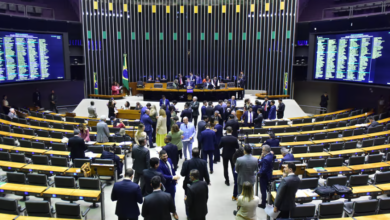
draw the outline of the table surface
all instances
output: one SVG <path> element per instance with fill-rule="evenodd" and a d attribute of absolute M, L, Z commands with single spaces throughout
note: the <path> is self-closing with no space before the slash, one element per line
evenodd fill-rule
<path fill-rule="evenodd" d="M 17 168 L 19 169 L 27 165 L 26 163 L 11 162 L 7 161 L 0 161 L 0 166 L 3 167 L 8 167 Z"/>
<path fill-rule="evenodd" d="M 386 144 L 388 145 L 381 145 L 369 147 L 360 148 L 365 152 L 367 152 L 375 150 L 381 150 L 390 148 L 390 144 Z"/>
<path fill-rule="evenodd" d="M 48 189 L 44 192 L 42 193 L 45 195 L 52 195 L 50 194 L 59 195 L 64 195 L 71 196 L 71 195 L 75 189 L 67 188 L 54 188 L 52 187 Z"/>
<path fill-rule="evenodd" d="M 355 220 L 381 220 L 390 219 L 390 214 L 378 214 L 374 215 L 364 216 L 358 217 L 354 217 Z"/>
<path fill-rule="evenodd" d="M 342 150 L 336 151 L 329 151 L 328 153 L 333 156 L 335 155 L 339 155 L 350 154 L 359 152 L 360 153 L 364 153 L 364 150 L 357 148 L 353 149 Z"/>
<path fill-rule="evenodd" d="M 344 140 L 341 138 L 334 138 L 332 139 L 327 139 L 317 140 L 313 140 L 313 143 L 316 144 L 326 143 L 337 142 L 341 142 Z"/>
<path fill-rule="evenodd" d="M 20 147 L 15 147 L 11 150 L 13 151 L 22 152 L 29 152 L 34 153 L 43 154 L 47 151 L 49 150 L 43 149 L 32 148 Z"/>
<path fill-rule="evenodd" d="M 342 167 L 325 167 L 323 168 L 327 170 L 325 171 L 320 171 L 318 172 L 314 169 L 310 168 L 306 168 L 306 172 L 309 174 L 322 173 L 339 172 L 353 171 L 351 169 L 345 166 L 340 166 Z"/>
<path fill-rule="evenodd" d="M 66 167 L 54 166 L 44 165 L 30 164 L 23 167 L 24 170 L 30 170 L 28 169 L 34 170 L 49 171 L 60 172 L 64 172 L 70 168 Z"/>
<path fill-rule="evenodd" d="M 312 117 L 318 117 L 332 115 L 342 113 L 353 110 L 353 108 L 349 108 L 347 109 L 341 110 L 333 112 L 321 114 L 315 115 Z"/>
<path fill-rule="evenodd" d="M 280 146 L 290 146 L 305 145 L 310 145 L 314 143 L 311 141 L 301 141 L 299 142 L 282 142 L 281 141 Z"/>
<path fill-rule="evenodd" d="M 70 154 L 70 152 L 68 151 L 56 151 L 50 150 L 48 151 L 47 151 L 43 154 L 50 155 L 56 155 L 65 156 L 69 156 Z"/>
<path fill-rule="evenodd" d="M 18 184 L 10 183 L 6 183 L 2 185 L 1 184 L 0 189 L 5 190 L 22 192 L 37 193 L 41 193 L 47 189 L 47 186 L 37 186 L 25 184 Z"/>
<path fill-rule="evenodd" d="M 42 217 L 26 216 L 20 216 L 16 219 L 19 220 L 76 220 L 74 219 L 62 218 L 58 218 Z M 0 215 L 0 219 L 4 220 L 1 217 Z"/>
<path fill-rule="evenodd" d="M 383 184 L 376 184 L 375 186 L 380 189 L 384 191 L 386 191 L 390 190 L 390 183 L 387 183 Z"/>
<path fill-rule="evenodd" d="M 369 138 L 369 136 L 367 135 L 354 135 L 356 136 L 345 137 L 341 138 L 345 141 L 354 140 L 364 139 L 365 138 Z"/>
<path fill-rule="evenodd" d="M 353 194 L 363 193 L 370 192 L 382 192 L 382 190 L 372 185 L 366 185 L 362 186 L 358 186 L 352 187 L 352 190 Z"/>
<path fill-rule="evenodd" d="M 317 157 L 323 157 L 330 156 L 330 154 L 326 152 L 317 152 L 313 153 L 307 153 L 293 154 L 296 159 L 302 158 Z M 279 155 L 277 155 L 277 159 L 280 159 L 284 157 L 278 158 Z"/>
<path fill-rule="evenodd" d="M 389 164 L 385 162 L 380 162 L 378 163 L 374 163 L 358 165 L 347 166 L 353 170 L 372 169 L 375 168 L 385 167 L 389 167 L 390 165 L 390 164 Z"/>
<path fill-rule="evenodd" d="M 386 135 L 390 134 L 390 129 L 389 131 L 385 131 L 373 133 L 367 134 L 367 136 L 372 137 L 381 136 L 382 135 Z"/>
<path fill-rule="evenodd" d="M 17 217 L 17 215 L 7 214 L 1 214 L 0 212 L 0 219 L 5 220 L 12 220 Z"/>

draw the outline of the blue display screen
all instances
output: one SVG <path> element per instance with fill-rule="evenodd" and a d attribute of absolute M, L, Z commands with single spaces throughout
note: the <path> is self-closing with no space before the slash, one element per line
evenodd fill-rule
<path fill-rule="evenodd" d="M 337 81 L 352 82 L 370 84 L 390 85 L 390 74 L 388 74 L 390 67 L 390 31 L 378 31 L 374 32 L 364 32 L 358 33 L 317 35 L 316 38 L 315 52 L 314 79 L 318 80 Z"/>
<path fill-rule="evenodd" d="M 24 33 L 18 32 L 0 31 L 0 84 L 5 83 L 33 81 L 52 80 L 65 79 L 63 36 L 58 34 Z"/>

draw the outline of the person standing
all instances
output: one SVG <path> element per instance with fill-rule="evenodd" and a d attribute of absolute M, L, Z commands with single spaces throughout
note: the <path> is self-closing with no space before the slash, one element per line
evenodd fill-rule
<path fill-rule="evenodd" d="M 233 156 L 236 151 L 236 149 L 239 149 L 239 146 L 238 141 L 236 137 L 232 136 L 232 130 L 231 126 L 226 128 L 227 135 L 221 138 L 218 149 L 223 148 L 222 154 L 223 162 L 224 175 L 225 179 L 225 185 L 230 186 L 228 170 L 228 165 L 230 161 L 230 163 L 232 172 L 234 175 L 234 165 L 232 159 L 233 161 Z"/>
<path fill-rule="evenodd" d="M 183 138 L 182 136 L 183 148 L 184 152 L 185 160 L 187 160 L 187 149 L 189 153 L 189 157 L 191 160 L 192 151 L 192 147 L 194 140 L 194 139 L 196 132 L 194 127 L 192 123 L 189 123 L 189 119 L 186 117 L 183 118 L 183 123 L 181 124 L 180 129 L 181 130 L 183 131 Z"/>
<path fill-rule="evenodd" d="M 150 162 L 150 154 L 149 150 L 145 147 L 146 143 L 145 139 L 139 139 L 139 145 L 135 145 L 133 148 L 131 156 L 133 160 L 133 168 L 135 172 L 134 178 L 134 182 L 138 184 L 140 181 L 140 185 L 143 190 L 144 185 L 143 174 L 143 170 L 149 168 Z"/>
<path fill-rule="evenodd" d="M 257 118 L 258 114 L 258 109 L 260 109 L 260 113 L 262 113 L 263 109 L 262 110 L 261 102 L 259 100 L 255 100 L 255 104 L 252 108 L 254 113 L 254 118 Z"/>
<path fill-rule="evenodd" d="M 174 204 L 173 200 L 170 194 L 162 191 L 161 190 L 162 185 L 160 176 L 156 176 L 151 179 L 151 184 L 153 188 L 153 192 L 144 198 L 144 203 L 142 209 L 142 215 L 144 218 L 144 220 L 171 220 L 171 216 L 170 213 L 174 213 L 173 215 L 175 219 L 179 219 L 176 213 L 176 208 Z"/>
<path fill-rule="evenodd" d="M 214 151 L 214 163 L 217 164 L 217 162 L 220 162 L 220 148 L 216 146 L 218 146 L 220 142 L 222 137 L 223 137 L 223 129 L 222 125 L 217 122 L 219 121 L 214 121 L 214 131 L 216 135 L 216 143 Z"/>
<path fill-rule="evenodd" d="M 140 119 L 142 119 L 142 116 L 145 114 L 146 110 L 151 108 L 151 104 L 149 103 L 147 103 L 146 106 L 143 107 L 140 105 L 142 108 L 141 107 L 141 112 Z"/>
<path fill-rule="evenodd" d="M 33 94 L 33 102 L 34 106 L 42 107 L 41 102 L 41 95 L 38 89 L 36 89 L 36 90 Z"/>
<path fill-rule="evenodd" d="M 268 114 L 268 119 L 271 120 L 275 120 L 276 118 L 276 110 L 275 101 L 273 100 L 272 99 L 271 104 L 270 110 Z"/>
<path fill-rule="evenodd" d="M 252 156 L 252 148 L 248 145 L 244 147 L 244 156 L 237 158 L 237 160 L 235 166 L 236 171 L 238 175 L 237 174 L 238 191 L 238 195 L 240 195 L 242 191 L 242 187 L 243 183 L 247 181 L 249 182 L 253 185 L 255 182 L 256 173 L 258 164 L 257 159 Z"/>
<path fill-rule="evenodd" d="M 156 145 L 159 147 L 161 147 L 165 145 L 164 139 L 167 134 L 166 117 L 166 112 L 164 109 L 160 109 L 159 112 L 159 116 L 157 120 L 157 132 Z"/>
<path fill-rule="evenodd" d="M 237 103 L 235 99 L 235 96 L 232 96 L 231 99 L 229 99 L 231 106 L 232 111 L 235 111 L 236 109 Z"/>
<path fill-rule="evenodd" d="M 208 103 L 208 106 L 206 108 L 206 114 L 209 119 L 211 119 L 211 116 L 215 115 L 214 114 L 214 109 L 213 104 L 210 100 Z"/>
<path fill-rule="evenodd" d="M 234 165 L 233 170 L 233 176 L 234 180 L 233 193 L 232 200 L 235 201 L 237 200 L 238 196 L 238 180 L 237 182 L 238 175 L 235 169 L 235 165 L 238 158 L 244 156 L 244 149 L 245 148 L 241 147 L 233 154 L 233 160 L 232 160 Z"/>
<path fill-rule="evenodd" d="M 266 191 L 268 191 L 268 185 L 271 180 L 272 180 L 272 176 L 274 157 L 273 152 L 271 152 L 271 148 L 267 145 L 263 145 L 262 148 L 262 153 L 261 158 L 258 164 L 259 166 L 260 186 L 262 199 L 261 204 L 259 207 L 264 209 L 266 205 L 266 200 L 267 196 Z"/>
<path fill-rule="evenodd" d="M 257 108 L 257 115 L 255 119 L 254 120 L 254 128 L 262 128 L 263 116 L 261 112 L 261 109 L 259 108 Z"/>
<path fill-rule="evenodd" d="M 169 108 L 171 106 L 167 107 L 164 105 L 162 105 L 161 108 L 162 109 L 165 111 L 166 115 L 166 127 L 167 131 L 169 131 L 171 126 L 171 112 Z"/>
<path fill-rule="evenodd" d="M 277 218 L 289 218 L 290 216 L 290 212 L 295 209 L 296 205 L 295 206 L 296 193 L 298 189 L 300 184 L 300 180 L 298 176 L 296 174 L 295 176 L 296 167 L 294 163 L 288 163 L 286 167 L 285 166 L 284 171 L 287 176 L 283 178 L 278 188 L 274 205 L 274 211 L 275 213 L 279 211 L 280 211 L 280 213 Z"/>
<path fill-rule="evenodd" d="M 321 96 L 320 107 L 322 108 L 320 113 L 323 114 L 323 113 L 327 113 L 327 109 L 329 98 L 327 92 L 323 92 L 325 93 Z"/>
<path fill-rule="evenodd" d="M 200 140 L 201 132 L 205 130 L 207 128 L 205 127 L 209 120 L 210 119 L 206 116 L 203 116 L 201 121 L 200 121 L 198 126 L 197 133 L 198 146 L 201 151 L 202 149 L 202 145 L 200 141 L 198 140 Z"/>
<path fill-rule="evenodd" d="M 250 106 L 247 112 L 246 110 L 242 117 L 243 118 L 243 122 L 244 126 L 249 127 L 253 127 L 254 123 L 253 125 L 254 118 L 254 114 L 252 110 L 253 110 L 251 106 Z"/>
<path fill-rule="evenodd" d="M 111 195 L 111 201 L 117 201 L 115 214 L 118 216 L 118 220 L 138 220 L 138 216 L 140 215 L 140 211 L 138 205 L 143 203 L 143 198 L 141 192 L 140 186 L 132 182 L 134 172 L 131 168 L 127 168 L 125 172 L 125 176 L 123 180 L 114 184 Z"/>
<path fill-rule="evenodd" d="M 188 208 L 188 218 L 191 220 L 205 220 L 208 212 L 207 206 L 208 196 L 208 186 L 206 182 L 202 181 L 199 180 L 200 176 L 199 171 L 195 169 L 194 169 L 190 171 L 190 179 L 192 183 L 188 188 L 187 191 L 185 198 L 186 207 Z"/>
<path fill-rule="evenodd" d="M 232 135 L 237 138 L 238 138 L 238 135 L 239 125 L 238 121 L 234 119 L 235 116 L 233 115 L 229 115 L 229 120 L 226 122 L 225 127 L 225 131 L 227 127 L 231 127 L 232 129 Z"/>
<path fill-rule="evenodd" d="M 243 93 L 242 91 L 243 95 L 242 96 L 244 99 L 245 95 L 245 88 L 247 80 L 246 76 L 241 70 L 240 74 L 241 78 L 241 81 L 243 81 L 243 86 L 240 88 L 243 88 Z"/>
<path fill-rule="evenodd" d="M 56 111 L 54 112 L 58 113 L 57 104 L 57 97 L 54 90 L 52 90 L 50 95 L 49 96 L 50 110 L 52 111 Z"/>
<path fill-rule="evenodd" d="M 151 107 L 149 116 L 152 121 L 152 130 L 153 128 L 152 133 L 153 143 L 157 142 L 156 141 L 156 130 L 158 114 L 157 109 L 155 105 L 152 105 Z"/>
<path fill-rule="evenodd" d="M 192 110 L 192 113 L 193 123 L 196 129 L 197 126 L 199 113 L 199 102 L 197 101 L 197 97 L 195 96 L 194 95 L 193 100 L 190 105 Z"/>
<path fill-rule="evenodd" d="M 175 107 L 173 106 L 169 106 L 169 108 L 168 108 L 170 112 L 171 117 L 170 118 L 170 125 L 168 131 L 171 130 L 172 127 L 175 123 L 174 118 L 177 117 L 177 112 L 176 114 Z"/>
<path fill-rule="evenodd" d="M 201 132 L 200 142 L 202 143 L 202 160 L 203 158 L 206 162 L 207 160 L 207 156 L 209 159 L 210 174 L 214 173 L 213 172 L 213 157 L 214 151 L 217 146 L 216 137 L 216 135 L 214 131 L 210 129 L 210 123 L 208 123 L 207 125 L 206 123 L 206 128 L 205 130 Z"/>
<path fill-rule="evenodd" d="M 243 189 L 242 193 L 239 197 L 237 203 L 238 210 L 236 214 L 236 220 L 257 220 L 256 209 L 258 205 L 260 199 L 256 196 L 254 196 L 253 184 L 247 181 L 243 183 Z"/>
<path fill-rule="evenodd" d="M 8 115 L 9 111 L 11 107 L 10 105 L 9 107 L 9 103 L 7 99 L 7 95 L 5 95 L 4 94 L 2 103 L 3 113 L 7 115 Z"/>
<path fill-rule="evenodd" d="M 166 180 L 166 183 L 164 184 L 165 188 L 165 192 L 169 193 L 171 196 L 174 202 L 175 202 L 175 197 L 177 180 L 179 180 L 180 176 L 176 174 L 171 159 L 168 158 L 168 154 L 165 150 L 161 150 L 159 154 L 160 160 L 159 166 L 157 169 L 157 171 L 161 172 Z"/>
<path fill-rule="evenodd" d="M 203 101 L 203 106 L 201 108 L 201 117 L 204 118 L 204 116 L 207 116 L 206 110 L 207 108 L 207 104 L 208 102 L 207 101 Z"/>
<path fill-rule="evenodd" d="M 285 105 L 282 101 L 282 99 L 279 99 L 279 104 L 277 110 L 277 118 L 279 119 L 283 119 L 284 117 Z"/>
<path fill-rule="evenodd" d="M 270 109 L 270 105 L 271 105 L 269 100 L 268 99 L 267 95 L 264 99 L 264 101 L 262 105 L 263 109 L 263 117 L 266 119 L 270 118 L 268 116 L 268 114 Z"/>
<path fill-rule="evenodd" d="M 145 128 L 144 130 L 148 136 L 149 142 L 149 146 L 150 148 L 154 148 L 152 136 L 153 130 L 152 125 L 153 123 L 150 117 L 149 116 L 150 112 L 149 109 L 146 109 L 145 113 L 142 117 L 140 122 L 144 124 Z"/>
<path fill-rule="evenodd" d="M 179 155 L 181 159 L 182 158 L 183 152 L 183 145 L 182 138 L 184 138 L 183 134 L 185 133 L 179 128 L 180 127 L 176 124 L 173 124 L 173 125 L 170 132 L 167 134 L 172 137 L 171 143 L 176 146 L 177 146 L 178 151 L 177 156 L 177 163 L 179 160 Z M 176 167 L 177 168 L 178 168 L 177 164 Z"/>
<path fill-rule="evenodd" d="M 84 123 L 80 123 L 78 127 L 80 131 L 79 137 L 80 136 L 85 142 L 89 142 L 90 140 L 89 131 L 85 124 Z"/>
<path fill-rule="evenodd" d="M 168 99 L 166 99 L 165 95 L 162 95 L 162 99 L 161 97 L 159 106 L 161 107 L 162 105 L 169 106 L 170 106 L 170 103 Z"/>
<path fill-rule="evenodd" d="M 163 185 L 166 183 L 166 179 L 164 177 L 162 173 L 157 170 L 159 166 L 160 162 L 160 160 L 156 157 L 154 157 L 150 159 L 150 166 L 148 169 L 144 169 L 143 171 L 143 175 L 142 177 L 144 181 L 144 186 L 142 190 L 142 194 L 144 197 L 152 193 L 153 191 L 153 189 L 151 185 L 151 181 L 154 176 L 159 176 Z"/>
<path fill-rule="evenodd" d="M 74 132 L 74 136 L 70 138 L 69 139 L 68 143 L 68 147 L 70 150 L 70 157 L 74 162 L 74 159 L 79 158 L 85 158 L 85 152 L 87 149 L 87 148 L 83 139 L 79 137 L 79 132 L 81 132 L 77 129 L 75 129 Z"/>
<path fill-rule="evenodd" d="M 103 114 L 100 118 L 100 120 L 98 124 L 97 122 L 97 127 L 96 142 L 103 143 L 109 142 L 109 139 L 110 135 L 108 127 L 106 123 L 106 116 L 104 115 Z"/>
<path fill-rule="evenodd" d="M 243 90 L 238 92 L 238 99 L 244 99 L 245 95 L 245 81 L 243 80 L 241 74 L 238 78 L 237 82 L 237 86 L 238 88 L 242 88 Z"/>
<path fill-rule="evenodd" d="M 177 170 L 178 158 L 178 147 L 170 142 L 172 141 L 172 135 L 167 135 L 164 140 L 165 144 L 165 146 L 161 149 L 166 151 L 169 159 L 171 160 L 175 171 Z"/>
<path fill-rule="evenodd" d="M 115 118 L 115 113 L 116 103 L 114 99 L 112 98 L 111 98 L 108 103 L 107 105 L 108 109 L 108 116 L 111 120 L 111 118 Z"/>
<path fill-rule="evenodd" d="M 189 122 L 192 122 L 192 112 L 189 108 L 189 103 L 186 103 L 184 107 L 185 109 L 182 111 L 180 116 L 182 120 L 180 121 L 183 122 L 185 117 L 187 117 Z"/>
<path fill-rule="evenodd" d="M 94 105 L 94 101 L 92 101 L 91 100 L 90 105 L 88 108 L 88 112 L 89 116 L 87 117 L 92 118 L 97 118 L 98 116 L 97 117 L 96 107 Z"/>
<path fill-rule="evenodd" d="M 219 100 L 218 103 L 214 108 L 214 112 L 217 111 L 218 111 L 221 116 L 222 126 L 223 124 L 222 116 L 224 113 L 224 108 L 222 106 L 223 100 Z"/>
<path fill-rule="evenodd" d="M 223 123 L 223 119 L 220 111 L 214 111 L 214 113 L 213 117 L 210 118 L 215 121 L 221 125 L 222 127 Z"/>
<path fill-rule="evenodd" d="M 144 124 L 140 123 L 138 126 L 138 128 L 135 134 L 134 135 L 134 139 L 137 145 L 139 145 L 139 139 L 145 139 L 145 140 L 147 139 L 147 135 L 146 132 L 144 132 L 145 127 Z"/>

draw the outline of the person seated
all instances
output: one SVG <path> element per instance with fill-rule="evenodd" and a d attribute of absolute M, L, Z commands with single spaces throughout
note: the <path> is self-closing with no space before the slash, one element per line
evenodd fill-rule
<path fill-rule="evenodd" d="M 194 85 L 194 82 L 192 81 L 188 78 L 186 82 L 185 87 L 187 89 L 193 89 Z"/>
<path fill-rule="evenodd" d="M 122 107 L 121 105 L 121 109 L 128 110 L 130 109 L 130 104 L 127 100 L 126 102 Z"/>
<path fill-rule="evenodd" d="M 123 128 L 122 128 L 118 131 L 120 132 L 118 132 L 114 135 L 118 137 L 123 137 L 125 142 L 132 141 L 134 140 L 127 134 L 125 129 Z"/>
<path fill-rule="evenodd" d="M 205 80 L 204 78 L 202 82 L 205 83 L 206 83 L 210 84 L 211 82 L 210 78 L 208 77 L 210 76 L 206 76 Z"/>
<path fill-rule="evenodd" d="M 155 82 L 157 83 L 161 82 L 160 81 L 159 77 L 156 77 Z"/>
<path fill-rule="evenodd" d="M 112 95 L 119 95 L 120 94 L 120 90 L 119 85 L 117 82 L 114 82 L 112 85 L 111 89 L 112 91 Z"/>
<path fill-rule="evenodd" d="M 219 79 L 216 77 L 215 76 L 211 82 L 211 86 L 212 85 L 214 89 L 216 89 L 220 87 L 219 83 Z"/>
<path fill-rule="evenodd" d="M 113 126 L 115 128 L 126 128 L 126 127 L 122 121 L 118 118 L 117 117 L 114 121 Z"/>
<path fill-rule="evenodd" d="M 79 136 L 86 142 L 89 142 L 90 140 L 89 131 L 85 124 L 84 123 L 80 123 L 78 127 L 79 127 L 80 132 Z"/>
<path fill-rule="evenodd" d="M 138 102 L 137 102 L 135 108 L 135 110 L 140 110 L 144 107 Z"/>
<path fill-rule="evenodd" d="M 115 169 L 117 170 L 117 178 L 120 179 L 122 178 L 122 175 L 121 175 L 123 167 L 123 163 L 120 160 L 119 156 L 118 156 L 115 154 L 116 144 L 115 144 L 111 146 L 106 146 L 102 154 L 101 155 L 100 159 L 109 159 L 113 160 L 115 165 Z"/>
<path fill-rule="evenodd" d="M 373 128 L 376 127 L 380 125 L 379 123 L 375 121 L 374 117 L 371 116 L 368 118 L 370 123 L 367 127 L 367 131 L 369 128 Z"/>
<path fill-rule="evenodd" d="M 148 82 L 153 82 L 153 78 L 150 76 L 147 81 Z"/>
<path fill-rule="evenodd" d="M 172 88 L 174 89 L 177 89 L 179 86 L 178 80 L 176 78 L 172 84 Z"/>
<path fill-rule="evenodd" d="M 185 80 L 183 76 L 179 73 L 177 78 L 179 87 L 183 87 L 185 82 Z"/>
<path fill-rule="evenodd" d="M 14 108 L 10 108 L 9 111 L 8 116 L 10 119 L 17 118 L 19 117 L 17 116 Z"/>
<path fill-rule="evenodd" d="M 271 147 L 279 147 L 280 143 L 278 139 L 275 138 L 275 134 L 272 132 L 270 132 L 269 135 L 270 139 L 268 139 L 264 142 L 265 144 L 270 146 Z"/>
<path fill-rule="evenodd" d="M 293 161 L 296 159 L 294 158 L 293 154 L 289 153 L 289 150 L 287 148 L 283 147 L 281 148 L 281 152 L 283 156 L 283 157 L 280 162 L 279 167 L 280 170 L 284 162 Z"/>

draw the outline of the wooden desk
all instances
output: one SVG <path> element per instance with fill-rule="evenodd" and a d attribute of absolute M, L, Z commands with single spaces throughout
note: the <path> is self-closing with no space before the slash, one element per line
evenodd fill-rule
<path fill-rule="evenodd" d="M 371 215 L 358 217 L 354 217 L 355 220 L 381 220 L 390 219 L 390 214 L 377 214 L 375 215 Z"/>
<path fill-rule="evenodd" d="M 71 198 L 71 194 L 77 189 L 67 188 L 56 188 L 52 187 L 43 192 L 43 197 L 62 198 L 70 199 Z"/>
<path fill-rule="evenodd" d="M 329 131 L 326 129 L 322 130 L 316 130 L 308 131 L 300 132 L 300 134 L 309 134 L 322 133 L 326 133 Z"/>
<path fill-rule="evenodd" d="M 369 138 L 369 136 L 367 135 L 354 135 L 356 136 L 345 137 L 341 138 L 344 140 L 342 141 L 358 140 L 365 139 L 365 138 Z"/>
<path fill-rule="evenodd" d="M 30 139 L 34 140 L 37 141 L 37 140 L 39 141 L 43 141 L 52 143 L 53 142 L 58 143 L 62 143 L 62 139 L 59 139 L 47 137 L 34 137 Z"/>
<path fill-rule="evenodd" d="M 315 140 L 311 141 L 315 144 L 329 143 L 336 142 L 341 142 L 344 140 L 341 138 L 333 138 L 335 139 L 331 139 Z"/>
<path fill-rule="evenodd" d="M 31 148 L 21 147 L 15 147 L 9 151 L 17 153 L 22 152 L 27 153 L 29 155 L 34 155 L 39 154 L 37 155 L 42 155 L 48 150 L 42 149 Z"/>
<path fill-rule="evenodd" d="M 65 170 L 65 175 L 70 176 L 79 176 L 84 177 L 84 175 L 80 168 L 69 168 L 66 172 Z"/>
<path fill-rule="evenodd" d="M 301 133 L 297 132 L 291 132 L 287 133 L 276 133 L 275 135 L 276 137 L 287 136 L 299 135 Z M 249 135 L 247 136 L 249 137 L 269 137 L 269 134 L 251 134 Z M 246 136 L 245 134 L 244 136 Z"/>
<path fill-rule="evenodd" d="M 312 176 L 329 175 L 347 174 L 352 174 L 352 169 L 349 168 L 345 166 L 340 166 L 342 167 L 325 167 L 323 168 L 327 170 L 325 171 L 317 171 L 314 169 L 310 168 L 306 168 L 306 172 L 308 176 Z"/>
<path fill-rule="evenodd" d="M 358 186 L 352 187 L 352 193 L 357 196 L 361 196 L 376 195 L 380 195 L 382 194 L 382 190 L 378 188 L 373 185 L 367 185 L 363 186 Z"/>
<path fill-rule="evenodd" d="M 385 162 L 380 162 L 378 163 L 364 164 L 360 165 L 356 165 L 348 166 L 350 168 L 355 172 L 353 173 L 358 173 L 366 171 L 374 171 L 379 169 L 382 170 L 388 170 L 390 166 L 390 164 Z"/>
<path fill-rule="evenodd" d="M 7 145 L 1 144 L 0 145 L 0 151 L 7 151 L 8 152 L 16 146 Z"/>
<path fill-rule="evenodd" d="M 50 150 L 45 152 L 46 155 L 55 156 L 69 157 L 70 156 L 70 152 L 68 151 L 56 151 Z"/>
<path fill-rule="evenodd" d="M 20 216 L 16 219 L 19 220 L 74 220 L 76 219 L 62 218 L 58 218 L 42 217 L 26 216 Z"/>
<path fill-rule="evenodd" d="M 303 116 L 301 117 L 297 117 L 287 118 L 290 120 L 299 119 L 312 118 L 309 116 Z"/>
<path fill-rule="evenodd" d="M 386 144 L 388 145 L 383 145 L 368 147 L 361 148 L 361 150 L 362 150 L 367 153 L 377 153 L 383 151 L 385 152 L 389 150 L 390 146 L 390 144 Z"/>
<path fill-rule="evenodd" d="M 0 166 L 3 171 L 6 171 L 14 169 L 18 170 L 27 165 L 26 163 L 21 163 L 5 161 L 0 161 Z"/>
<path fill-rule="evenodd" d="M 91 190 L 79 189 L 75 189 L 71 194 L 72 197 L 74 198 L 78 198 L 79 200 L 88 199 L 92 199 L 97 202 L 100 198 L 101 191 L 99 190 Z"/>
<path fill-rule="evenodd" d="M 36 117 L 29 116 L 25 118 L 27 118 L 32 119 L 30 120 L 43 121 L 52 123 L 67 124 L 74 125 L 78 125 L 81 123 L 73 122 L 69 122 L 57 120 L 53 120 L 47 119 Z"/>
<path fill-rule="evenodd" d="M 323 158 L 325 159 L 332 156 L 326 152 L 317 152 L 315 153 L 305 153 L 297 154 L 293 154 L 295 159 L 298 160 L 304 160 L 312 158 Z M 284 157 L 281 155 L 277 155 L 277 159 L 281 159 Z"/>
<path fill-rule="evenodd" d="M 28 135 L 21 134 L 15 133 L 8 133 L 4 136 L 8 136 L 12 138 L 16 138 L 29 139 L 33 138 L 36 136 Z"/>
<path fill-rule="evenodd" d="M 121 154 L 116 154 L 119 158 L 122 162 L 123 161 L 125 157 L 125 155 Z M 94 158 L 100 158 L 101 156 L 101 154 L 96 154 Z M 91 157 L 90 159 L 92 159 Z"/>
<path fill-rule="evenodd" d="M 292 126 L 289 125 L 279 125 L 275 126 L 263 126 L 262 128 L 268 129 L 279 128 L 287 128 Z"/>
<path fill-rule="evenodd" d="M 306 196 L 302 197 L 299 197 L 296 193 L 296 197 L 295 201 L 298 203 L 304 202 L 306 201 L 308 202 L 313 200 L 314 199 L 318 200 L 322 198 L 318 195 L 314 197 L 309 195 L 305 192 L 302 193 Z M 276 198 L 277 193 L 276 191 L 272 191 L 271 194 L 271 198 L 273 202 Z"/>
<path fill-rule="evenodd" d="M 378 132 L 374 133 L 366 134 L 367 136 L 372 137 L 384 136 L 388 136 L 390 134 L 390 130 L 386 131 Z"/>
<path fill-rule="evenodd" d="M 22 192 L 26 195 L 28 195 L 41 196 L 43 192 L 47 189 L 47 186 L 37 186 L 25 184 L 18 184 L 10 183 L 6 183 L 0 186 L 0 192 L 9 193 Z"/>
<path fill-rule="evenodd" d="M 326 116 L 333 115 L 346 112 L 353 110 L 353 108 L 350 108 L 346 109 L 333 112 L 321 114 L 315 115 L 312 117 L 317 117 Z"/>
<path fill-rule="evenodd" d="M 97 134 L 97 132 L 91 131 L 89 132 L 90 136 L 92 135 L 96 136 Z M 110 133 L 110 136 L 115 136 L 115 133 Z"/>
<path fill-rule="evenodd" d="M 12 220 L 16 218 L 17 216 L 18 215 L 8 214 L 4 214 L 0 213 L 0 219 L 5 220 Z"/>
<path fill-rule="evenodd" d="M 291 146 L 306 145 L 310 145 L 314 143 L 311 141 L 301 141 L 299 142 L 282 142 L 281 141 L 280 146 Z"/>
<path fill-rule="evenodd" d="M 364 151 L 363 150 L 359 148 L 354 148 L 356 149 L 351 149 L 335 151 L 329 151 L 328 153 L 333 157 L 340 157 L 345 156 L 360 155 L 364 153 Z"/>
<path fill-rule="evenodd" d="M 378 188 L 381 189 L 383 194 L 390 194 L 390 183 L 385 183 L 387 184 L 377 184 L 374 186 Z"/>
<path fill-rule="evenodd" d="M 282 177 L 283 176 L 283 172 L 280 170 L 273 170 L 272 177 L 274 179 L 278 179 Z"/>
<path fill-rule="evenodd" d="M 65 167 L 53 166 L 45 165 L 29 164 L 20 169 L 25 172 L 36 172 L 46 174 L 61 174 L 61 175 L 65 173 L 65 171 L 69 169 L 69 167 Z"/>

